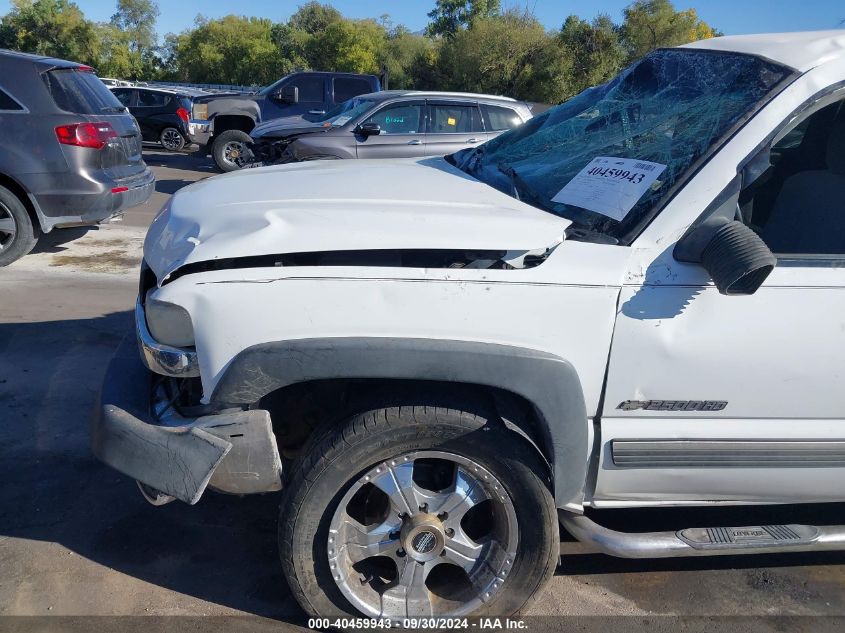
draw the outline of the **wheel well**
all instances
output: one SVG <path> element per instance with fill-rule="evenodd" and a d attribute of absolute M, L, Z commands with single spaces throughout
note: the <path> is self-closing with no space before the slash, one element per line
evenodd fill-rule
<path fill-rule="evenodd" d="M 412 404 L 402 399 L 425 397 L 434 394 L 445 395 L 455 402 L 455 408 L 459 408 L 462 402 L 469 401 L 489 409 L 491 422 L 501 424 L 535 449 L 547 464 L 552 464 L 551 446 L 536 408 L 523 397 L 503 389 L 476 384 L 397 379 L 330 379 L 296 383 L 269 393 L 260 400 L 257 407 L 269 410 L 280 452 L 284 458 L 293 459 L 317 430 L 341 423 L 356 413 L 372 408 L 384 406 L 389 401 L 393 404 Z"/>
<path fill-rule="evenodd" d="M 221 115 L 214 118 L 214 132 L 216 136 L 225 131 L 234 130 L 239 130 L 249 134 L 255 126 L 255 122 L 250 117 L 237 115 Z"/>
<path fill-rule="evenodd" d="M 1 173 L 0 174 L 0 186 L 4 187 L 14 193 L 27 210 L 35 230 L 40 232 L 42 229 L 40 221 L 31 199 L 21 185 L 11 178 Z"/>

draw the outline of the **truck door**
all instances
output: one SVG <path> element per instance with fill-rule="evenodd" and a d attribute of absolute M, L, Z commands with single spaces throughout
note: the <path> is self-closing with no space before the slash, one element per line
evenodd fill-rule
<path fill-rule="evenodd" d="M 819 108 L 782 130 L 771 144 L 771 166 L 737 195 L 737 213 L 765 242 L 777 257 L 777 265 L 757 292 L 749 296 L 720 295 L 701 266 L 676 262 L 670 248 L 660 250 L 639 282 L 622 287 L 612 347 L 601 428 L 602 450 L 595 495 L 597 505 L 624 502 L 671 502 L 732 501 L 781 503 L 842 501 L 845 497 L 845 188 L 845 103 L 838 101 Z"/>
<path fill-rule="evenodd" d="M 262 120 L 269 120 L 283 117 L 300 116 L 313 112 L 325 112 L 328 99 L 326 80 L 323 75 L 313 75 L 301 74 L 293 77 L 286 83 L 282 84 L 279 88 L 292 86 L 298 88 L 298 103 L 288 103 L 272 97 L 267 97 L 262 108 Z"/>

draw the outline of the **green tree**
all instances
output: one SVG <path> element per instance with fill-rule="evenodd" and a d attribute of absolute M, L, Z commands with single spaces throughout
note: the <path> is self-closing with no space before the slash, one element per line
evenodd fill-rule
<path fill-rule="evenodd" d="M 131 51 L 141 53 L 155 48 L 157 44 L 157 39 L 155 27 L 160 12 L 156 3 L 152 0 L 117 0 L 117 11 L 111 18 L 111 24 L 126 33 L 128 37 L 128 44 Z"/>
<path fill-rule="evenodd" d="M 558 102 L 567 94 L 566 74 L 568 65 L 564 49 L 532 15 L 509 11 L 501 15 L 477 19 L 469 29 L 456 31 L 453 36 L 443 41 L 439 53 L 438 69 L 443 82 L 442 89 L 469 91 L 499 94 L 532 101 Z"/>
<path fill-rule="evenodd" d="M 372 20 L 354 20 L 342 19 L 328 24 L 323 32 L 313 37 L 307 45 L 308 59 L 312 67 L 319 70 L 365 73 L 379 73 L 387 38 L 385 28 Z"/>
<path fill-rule="evenodd" d="M 469 28 L 477 20 L 498 15 L 500 11 L 500 0 L 436 0 L 436 7 L 427 14 L 431 21 L 426 29 L 426 34 L 430 36 L 451 36 L 464 28 Z"/>
<path fill-rule="evenodd" d="M 435 44 L 431 39 L 411 32 L 403 26 L 398 26 L 388 31 L 383 53 L 382 66 L 387 70 L 389 77 L 389 87 L 397 89 L 432 88 L 426 82 L 424 75 L 425 67 L 432 68 L 436 62 Z"/>
<path fill-rule="evenodd" d="M 194 28 L 179 35 L 171 42 L 172 58 L 168 63 L 172 70 L 171 79 L 206 83 L 218 83 L 252 85 L 269 84 L 293 69 L 290 61 L 281 56 L 272 36 L 272 21 L 265 19 L 230 15 L 220 19 L 210 20 L 198 17 Z"/>
<path fill-rule="evenodd" d="M 569 61 L 568 94 L 576 94 L 587 88 L 607 81 L 619 72 L 626 60 L 626 53 L 620 41 L 619 29 L 607 15 L 599 15 L 590 23 L 575 16 L 569 16 L 564 23 L 558 39 L 565 50 Z"/>
<path fill-rule="evenodd" d="M 630 61 L 637 60 L 655 48 L 676 46 L 686 43 L 719 35 L 721 34 L 699 18 L 694 8 L 676 12 L 671 0 L 636 0 L 624 10 L 624 20 L 621 30 L 621 39 Z"/>
<path fill-rule="evenodd" d="M 100 45 L 96 25 L 86 19 L 83 13 L 76 4 L 67 0 L 12 0 L 12 10 L 0 20 L 0 47 L 52 56 L 88 64 L 95 65 L 99 59 Z"/>
<path fill-rule="evenodd" d="M 342 14 L 332 6 L 312 0 L 301 6 L 298 9 L 289 19 L 288 24 L 291 28 L 300 30 L 311 35 L 317 35 L 323 33 L 330 24 L 337 22 L 343 19 Z"/>

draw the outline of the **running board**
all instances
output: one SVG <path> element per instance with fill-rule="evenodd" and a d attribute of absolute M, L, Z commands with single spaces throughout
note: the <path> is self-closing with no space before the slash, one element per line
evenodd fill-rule
<path fill-rule="evenodd" d="M 673 532 L 630 533 L 611 530 L 600 525 L 585 516 L 559 511 L 560 521 L 570 534 L 579 541 L 592 546 L 602 553 L 624 558 L 658 558 L 818 551 L 845 550 L 845 526 L 773 525 L 740 527 L 688 528 Z"/>

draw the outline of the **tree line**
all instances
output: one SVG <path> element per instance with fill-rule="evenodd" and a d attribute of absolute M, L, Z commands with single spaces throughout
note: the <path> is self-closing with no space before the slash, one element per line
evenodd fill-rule
<path fill-rule="evenodd" d="M 424 32 L 416 32 L 392 23 L 388 14 L 372 19 L 348 19 L 329 4 L 307 1 L 285 22 L 234 15 L 212 20 L 198 15 L 193 27 L 179 33 L 168 33 L 159 41 L 155 26 L 160 13 L 155 0 L 117 0 L 115 13 L 108 23 L 90 21 L 72 0 L 12 0 L 12 9 L 0 19 L 0 47 L 66 58 L 93 66 L 101 76 L 144 80 L 265 86 L 291 71 L 309 69 L 372 73 L 388 72 L 390 87 L 494 93 L 531 101 L 558 103 L 592 85 L 603 82 L 651 50 L 721 35 L 692 9 L 677 11 L 670 0 L 635 0 L 624 10 L 621 24 L 604 14 L 589 22 L 571 14 L 558 29 L 546 29 L 530 12 L 501 8 L 500 0 L 436 0 Z"/>

